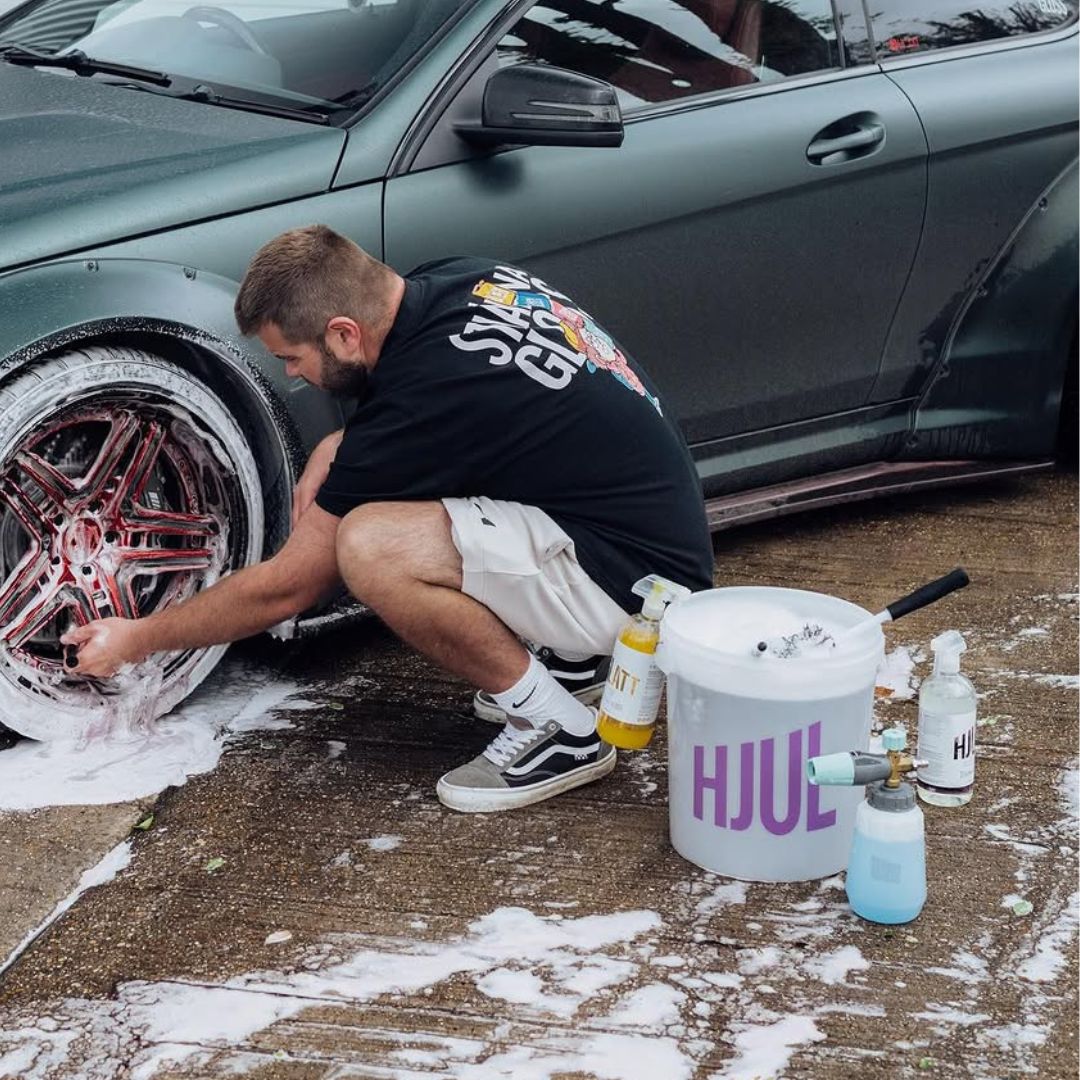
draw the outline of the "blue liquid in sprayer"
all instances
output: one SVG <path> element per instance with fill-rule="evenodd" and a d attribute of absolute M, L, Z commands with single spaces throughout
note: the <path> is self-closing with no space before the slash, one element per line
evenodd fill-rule
<path fill-rule="evenodd" d="M 869 838 L 856 831 L 846 877 L 847 896 L 852 909 L 863 918 L 880 924 L 897 924 L 909 922 L 919 914 L 926 900 L 925 849 L 922 840 L 890 842 Z"/>

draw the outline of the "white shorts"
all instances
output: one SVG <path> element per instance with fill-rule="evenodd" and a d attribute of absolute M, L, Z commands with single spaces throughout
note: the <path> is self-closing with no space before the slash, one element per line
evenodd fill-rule
<path fill-rule="evenodd" d="M 584 572 L 577 560 L 574 542 L 548 515 L 536 507 L 479 496 L 470 498 L 446 498 L 441 500 L 451 519 L 453 541 L 462 558 L 462 591 L 490 609 L 499 619 L 518 635 L 537 644 L 549 646 L 569 658 L 611 654 L 617 634 L 629 615 Z"/>

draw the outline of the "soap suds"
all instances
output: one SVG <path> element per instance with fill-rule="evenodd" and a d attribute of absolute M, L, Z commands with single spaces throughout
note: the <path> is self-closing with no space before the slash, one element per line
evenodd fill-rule
<path fill-rule="evenodd" d="M 183 785 L 188 777 L 214 769 L 229 734 L 292 727 L 291 721 L 277 712 L 315 708 L 314 703 L 297 698 L 302 689 L 295 683 L 280 679 L 262 667 L 228 660 L 180 707 L 140 731 L 115 732 L 93 740 L 40 743 L 24 739 L 0 754 L 0 810 L 32 810 L 48 806 L 120 803 L 151 796 L 171 786 Z"/>

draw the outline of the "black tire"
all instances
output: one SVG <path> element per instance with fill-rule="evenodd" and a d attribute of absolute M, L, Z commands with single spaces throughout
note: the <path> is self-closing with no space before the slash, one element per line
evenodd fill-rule
<path fill-rule="evenodd" d="M 215 393 L 184 369 L 151 353 L 133 349 L 95 346 L 46 360 L 12 377 L 0 387 L 0 716 L 10 729 L 39 740 L 79 738 L 100 729 L 116 714 L 161 715 L 183 700 L 218 663 L 227 646 L 154 656 L 141 667 L 137 676 L 97 682 L 67 675 L 57 638 L 73 623 L 113 614 L 140 618 L 193 595 L 225 574 L 261 558 L 264 529 L 263 497 L 253 456 L 239 425 Z M 142 704 L 148 689 L 157 693 L 153 704 Z"/>

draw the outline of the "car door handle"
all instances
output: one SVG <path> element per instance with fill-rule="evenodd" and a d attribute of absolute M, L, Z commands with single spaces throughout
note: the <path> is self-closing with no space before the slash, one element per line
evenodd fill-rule
<path fill-rule="evenodd" d="M 883 125 L 875 123 L 860 124 L 852 131 L 843 134 L 824 136 L 824 132 L 833 130 L 838 125 L 831 125 L 816 137 L 807 148 L 806 155 L 811 164 L 822 165 L 837 164 L 870 154 L 885 142 L 885 129 Z"/>

